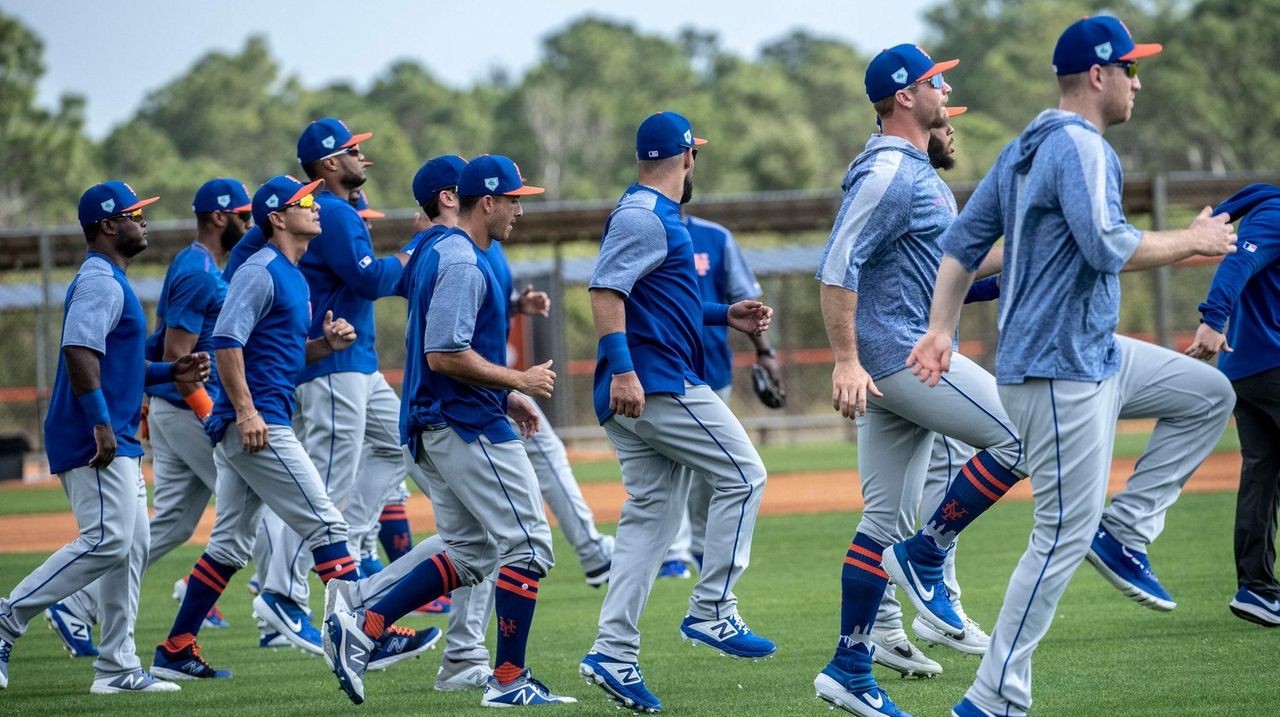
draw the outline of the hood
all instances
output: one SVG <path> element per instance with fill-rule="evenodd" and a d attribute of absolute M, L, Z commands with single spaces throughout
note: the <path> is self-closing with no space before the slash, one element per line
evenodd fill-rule
<path fill-rule="evenodd" d="M 921 161 L 928 162 L 928 157 L 927 153 L 917 148 L 902 137 L 874 134 L 869 139 L 864 150 L 854 159 L 849 166 L 841 186 L 843 191 L 848 191 L 853 182 L 853 170 L 860 165 L 873 160 L 880 152 L 891 151 L 901 152 Z"/>
<path fill-rule="evenodd" d="M 1014 171 L 1019 174 L 1027 174 L 1041 144 L 1057 129 L 1070 125 L 1079 125 L 1097 133 L 1097 128 L 1078 114 L 1058 109 L 1049 109 L 1040 113 L 1023 131 L 1017 141 L 1018 156 L 1014 164 Z"/>
<path fill-rule="evenodd" d="M 1247 186 L 1217 206 L 1214 210 L 1215 214 L 1224 212 L 1230 215 L 1232 221 L 1239 220 L 1261 204 L 1276 199 L 1280 199 L 1280 188 L 1274 185 L 1259 183 L 1255 183 Z"/>

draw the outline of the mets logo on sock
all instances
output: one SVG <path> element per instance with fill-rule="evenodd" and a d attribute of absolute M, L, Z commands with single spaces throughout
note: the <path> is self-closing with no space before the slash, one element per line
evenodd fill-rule
<path fill-rule="evenodd" d="M 518 629 L 518 623 L 512 618 L 507 618 L 499 617 L 499 630 L 503 636 L 509 638 L 514 636 Z"/>
<path fill-rule="evenodd" d="M 942 513 L 943 518 L 947 520 L 956 520 L 968 514 L 967 509 L 959 508 L 957 501 L 953 499 L 943 506 Z"/>

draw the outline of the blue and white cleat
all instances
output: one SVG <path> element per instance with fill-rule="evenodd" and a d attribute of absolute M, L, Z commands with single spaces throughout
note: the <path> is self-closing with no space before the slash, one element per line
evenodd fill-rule
<path fill-rule="evenodd" d="M 376 646 L 369 659 L 367 670 L 382 671 L 397 663 L 417 656 L 436 645 L 442 634 L 439 628 L 431 627 L 424 631 L 419 631 L 394 625 L 386 629 L 382 638 L 378 640 Z"/>
<path fill-rule="evenodd" d="M 368 577 L 381 572 L 385 567 L 378 556 L 369 555 L 361 558 L 359 564 L 359 569 L 362 577 Z"/>
<path fill-rule="evenodd" d="M 354 704 L 364 703 L 364 676 L 370 656 L 378 645 L 364 633 L 354 612 L 346 604 L 337 606 L 324 620 L 323 647 L 327 659 L 342 689 Z"/>
<path fill-rule="evenodd" d="M 530 670 L 526 668 L 519 678 L 505 685 L 500 684 L 496 677 L 491 676 L 485 688 L 481 703 L 482 707 L 499 707 L 538 706 L 577 703 L 576 698 L 554 694 L 541 682 L 532 677 Z"/>
<path fill-rule="evenodd" d="M 756 659 L 766 658 L 776 653 L 776 646 L 772 641 L 753 633 L 736 613 L 725 618 L 704 620 L 689 616 L 685 617 L 680 629 L 683 638 L 695 644 L 701 643 L 713 647 L 730 656 L 741 658 Z"/>
<path fill-rule="evenodd" d="M 285 648 L 293 646 L 286 637 L 280 633 L 272 631 L 260 632 L 259 647 L 264 649 Z"/>
<path fill-rule="evenodd" d="M 95 657 L 100 654 L 93 640 L 91 624 L 76 617 L 62 602 L 57 602 L 43 612 L 45 621 L 60 639 L 64 647 L 72 657 Z"/>
<path fill-rule="evenodd" d="M 1135 602 L 1159 611 L 1171 611 L 1176 607 L 1176 603 L 1151 570 L 1147 554 L 1123 546 L 1103 525 L 1099 525 L 1086 558 L 1106 580 Z"/>
<path fill-rule="evenodd" d="M 232 671 L 215 669 L 201 656 L 199 645 L 193 642 L 177 653 L 171 652 L 162 645 L 156 648 L 151 668 L 151 674 L 167 680 L 228 679 L 232 677 Z"/>
<path fill-rule="evenodd" d="M 1245 620 L 1267 627 L 1280 627 L 1280 599 L 1269 599 L 1251 590 L 1242 587 L 1233 598 L 1229 605 L 1233 614 Z"/>
<path fill-rule="evenodd" d="M 979 707 L 966 698 L 965 698 L 951 708 L 951 717 L 994 717 L 996 716 Z"/>
<path fill-rule="evenodd" d="M 691 573 L 686 563 L 682 560 L 667 560 L 662 563 L 657 578 L 664 579 L 687 579 L 691 578 Z"/>
<path fill-rule="evenodd" d="M 95 679 L 90 689 L 90 694 L 104 694 L 158 692 L 175 692 L 181 689 L 179 685 L 159 679 L 140 669 L 128 673 Z"/>
<path fill-rule="evenodd" d="M 634 662 L 626 662 L 612 658 L 596 651 L 590 651 L 580 664 L 579 671 L 589 684 L 598 685 L 618 706 L 640 713 L 653 713 L 660 712 L 662 708 L 660 700 L 647 689 L 638 664 Z"/>
<path fill-rule="evenodd" d="M 267 624 L 269 630 L 280 634 L 292 645 L 307 653 L 323 656 L 322 637 L 319 630 L 311 624 L 308 613 L 291 599 L 271 592 L 264 592 L 253 599 L 253 614 Z"/>
<path fill-rule="evenodd" d="M 832 665 L 828 665 L 817 676 L 813 682 L 817 697 L 834 706 L 861 717 L 911 717 L 897 707 L 884 690 L 879 687 L 870 673 L 856 676 L 845 673 Z"/>
<path fill-rule="evenodd" d="M 250 578 L 246 586 L 247 591 L 253 596 L 259 595 L 262 591 L 262 586 L 260 581 L 255 576 L 254 578 Z"/>
<path fill-rule="evenodd" d="M 942 560 L 945 556 L 944 550 L 935 565 L 925 565 L 911 556 L 911 548 L 937 550 L 931 546 L 912 545 L 914 541 L 929 540 L 925 536 L 918 534 L 909 539 L 886 548 L 882 555 L 882 565 L 891 580 L 903 589 L 921 617 L 942 632 L 957 637 L 964 636 L 965 626 L 963 620 L 955 611 L 948 592 L 943 582 L 942 569 Z"/>
<path fill-rule="evenodd" d="M 7 689 L 9 680 L 8 678 L 9 668 L 9 664 L 13 643 L 5 638 L 0 637 L 0 689 Z"/>

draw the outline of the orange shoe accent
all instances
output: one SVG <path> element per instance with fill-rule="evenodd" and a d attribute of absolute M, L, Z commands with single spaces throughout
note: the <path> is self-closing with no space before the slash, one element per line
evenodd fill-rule
<path fill-rule="evenodd" d="M 193 645 L 196 641 L 195 635 L 189 633 L 184 634 L 168 638 L 160 645 L 163 649 L 171 653 L 175 653 L 180 652 L 188 646 Z"/>
<path fill-rule="evenodd" d="M 365 621 L 363 627 L 364 633 L 372 639 L 377 640 L 383 636 L 384 631 L 385 620 L 384 616 L 371 610 L 367 610 L 365 614 Z"/>
<path fill-rule="evenodd" d="M 494 669 L 493 674 L 500 684 L 504 685 L 509 684 L 519 678 L 524 673 L 524 668 L 515 665 L 509 662 L 505 662 Z"/>

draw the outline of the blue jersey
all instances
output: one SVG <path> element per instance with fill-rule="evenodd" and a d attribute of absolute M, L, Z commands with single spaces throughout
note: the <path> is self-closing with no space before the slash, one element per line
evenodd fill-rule
<path fill-rule="evenodd" d="M 702 301 L 731 304 L 761 296 L 761 288 L 732 235 L 725 227 L 710 221 L 690 216 L 685 221 L 693 246 L 695 267 Z M 701 328 L 704 354 L 704 369 L 703 378 L 712 389 L 718 390 L 731 384 L 733 355 L 729 345 L 728 327 L 720 325 L 705 325 Z"/>
<path fill-rule="evenodd" d="M 509 305 L 518 296 L 515 292 L 513 278 L 508 260 L 502 247 L 502 242 L 496 240 L 491 243 L 491 247 L 484 252 L 486 258 L 489 262 L 503 296 L 507 298 Z"/>
<path fill-rule="evenodd" d="M 267 425 L 292 425 L 295 390 L 305 369 L 307 334 L 312 315 L 308 285 L 300 270 L 274 245 L 269 244 L 242 264 L 229 284 L 223 310 L 220 314 L 213 333 L 214 349 L 242 348 L 247 383 L 255 407 Z M 235 421 L 235 409 L 224 391 L 218 398 L 204 428 L 215 444 L 221 440 L 227 425 Z"/>
<path fill-rule="evenodd" d="M 900 137 L 876 135 L 869 140 L 865 149 L 851 164 L 842 185 L 845 194 L 817 272 L 817 279 L 824 284 L 840 287 L 859 294 L 855 317 L 858 357 L 865 370 L 876 380 L 906 368 L 906 359 L 918 338 L 926 332 L 935 279 L 942 254 L 937 240 L 957 215 L 954 195 L 929 162 L 928 155 Z"/>
<path fill-rule="evenodd" d="M 99 355 L 100 381 L 117 444 L 116 457 L 141 457 L 144 451 L 135 435 L 140 422 L 145 376 L 146 316 L 122 269 L 100 254 L 90 251 L 68 288 L 65 300 L 61 347 L 78 346 L 89 348 Z M 65 356 L 60 351 L 53 389 L 44 426 L 46 453 L 51 472 L 56 474 L 88 465 L 97 451 L 90 417 L 85 413 L 73 391 L 65 363 Z"/>
<path fill-rule="evenodd" d="M 197 335 L 194 351 L 213 354 L 213 330 L 224 300 L 227 286 L 212 254 L 201 244 L 195 242 L 176 256 L 167 271 L 157 305 L 157 322 L 155 332 L 147 339 L 146 354 L 149 361 L 163 361 L 166 330 L 171 327 Z M 173 382 L 150 386 L 145 390 L 149 395 L 163 399 L 180 408 L 190 410 Z M 215 364 L 206 385 L 209 396 L 215 401 L 220 390 Z"/>
<path fill-rule="evenodd" d="M 432 243 L 418 246 L 409 304 L 402 414 L 404 439 L 416 455 L 417 436 L 430 425 L 446 424 L 468 443 L 483 435 L 494 443 L 519 440 L 506 414 L 508 392 L 459 381 L 431 369 L 426 361 L 428 353 L 449 353 L 473 350 L 489 363 L 506 366 L 507 301 L 484 254 L 463 230 L 455 227 Z"/>
<path fill-rule="evenodd" d="M 407 299 L 412 293 L 413 284 L 414 268 L 419 260 L 418 249 L 428 247 L 449 231 L 450 228 L 442 225 L 432 225 L 423 231 L 416 233 L 401 251 L 410 257 L 399 277 L 394 288 L 394 293 Z"/>
<path fill-rule="evenodd" d="M 1094 126 L 1077 114 L 1055 109 L 1042 112 L 1003 152 L 941 240 L 943 249 L 971 271 L 975 270 L 999 236 L 1005 237 L 998 326 L 1000 331 L 996 356 L 996 380 L 1002 384 L 1016 384 L 1030 378 L 1098 382 L 1118 372 L 1121 356 L 1115 336 L 1120 298 L 1119 274 L 1141 240 L 1142 232 L 1126 222 L 1121 203 L 1123 176 L 1118 156 Z"/>
<path fill-rule="evenodd" d="M 338 372 L 375 373 L 378 369 L 374 302 L 379 298 L 392 295 L 403 268 L 397 257 L 375 258 L 366 223 L 349 202 L 326 190 L 315 196 L 320 208 L 321 234 L 312 240 L 299 265 L 310 287 L 314 305 L 314 314 L 309 336 L 316 339 L 322 337 L 322 323 L 326 312 L 332 310 L 334 318 L 345 318 L 357 332 L 357 340 L 347 349 L 333 354 L 306 367 L 302 381 Z"/>
<path fill-rule="evenodd" d="M 256 225 L 249 229 L 233 248 L 222 271 L 222 280 L 229 284 L 236 270 L 249 258 L 266 246 L 267 239 L 260 228 Z"/>
<path fill-rule="evenodd" d="M 1252 184 L 1215 208 L 1217 212 L 1225 212 L 1239 222 L 1236 253 L 1226 255 L 1216 273 L 1205 301 L 1199 306 L 1203 322 L 1219 332 L 1224 330 L 1233 352 L 1219 354 L 1219 367 L 1229 379 L 1238 380 L 1280 367 L 1280 188 L 1264 184 Z"/>
<path fill-rule="evenodd" d="M 627 341 L 636 373 L 646 394 L 657 393 L 685 394 L 685 383 L 703 385 L 704 362 L 701 330 L 704 323 L 726 323 L 727 305 L 703 303 L 699 290 L 690 235 L 680 216 L 679 204 L 649 187 L 634 183 L 629 187 L 606 222 L 600 254 L 588 288 L 613 290 L 624 296 Z M 608 407 L 612 371 L 602 350 L 598 352 L 594 381 L 594 408 L 601 424 L 614 413 Z"/>

